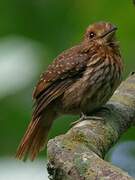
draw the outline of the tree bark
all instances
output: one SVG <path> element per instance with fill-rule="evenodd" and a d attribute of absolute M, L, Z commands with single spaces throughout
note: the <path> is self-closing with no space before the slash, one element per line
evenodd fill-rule
<path fill-rule="evenodd" d="M 127 79 L 127 80 L 122 82 L 119 88 L 117 89 L 112 97 L 105 106 L 98 111 L 95 115 L 103 118 L 103 120 L 86 120 L 78 123 L 67 132 L 66 134 L 56 137 L 48 142 L 48 157 L 49 161 L 48 166 L 48 171 L 50 175 L 50 179 L 59 180 L 129 180 L 134 179 L 125 172 L 119 168 L 112 165 L 104 160 L 103 159 L 105 155 L 112 146 L 117 142 L 120 137 L 131 125 L 135 124 L 135 75 L 133 72 Z"/>

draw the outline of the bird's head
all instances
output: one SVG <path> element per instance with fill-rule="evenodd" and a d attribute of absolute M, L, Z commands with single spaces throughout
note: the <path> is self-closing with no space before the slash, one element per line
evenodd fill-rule
<path fill-rule="evenodd" d="M 88 42 L 95 42 L 96 44 L 103 45 L 111 43 L 113 43 L 117 40 L 115 40 L 115 35 L 117 28 L 117 27 L 110 23 L 106 22 L 98 22 L 100 23 L 95 23 L 89 26 L 86 31 L 85 35 L 84 40 Z"/>

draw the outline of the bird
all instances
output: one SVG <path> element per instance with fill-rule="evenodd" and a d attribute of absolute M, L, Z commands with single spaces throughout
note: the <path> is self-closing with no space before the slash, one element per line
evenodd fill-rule
<path fill-rule="evenodd" d="M 117 27 L 109 22 L 97 22 L 88 26 L 86 30 L 80 43 L 66 50 L 56 57 L 53 61 L 48 67 L 46 71 L 42 73 L 38 82 L 33 91 L 33 95 L 34 105 L 31 120 L 18 148 L 16 153 L 16 157 L 21 160 L 28 158 L 33 161 L 37 156 L 41 150 L 42 150 L 46 147 L 48 139 L 48 134 L 55 119 L 56 119 L 60 116 L 68 114 L 77 115 L 82 113 L 86 115 L 91 114 L 95 111 L 101 107 L 107 102 L 121 82 L 122 81 L 123 67 L 123 62 L 120 50 L 119 43 L 116 38 L 116 33 Z"/>

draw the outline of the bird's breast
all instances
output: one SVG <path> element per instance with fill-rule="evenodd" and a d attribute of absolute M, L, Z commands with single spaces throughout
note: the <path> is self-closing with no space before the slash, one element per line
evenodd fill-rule
<path fill-rule="evenodd" d="M 117 63 L 118 59 L 117 60 L 114 58 L 119 58 L 119 57 L 108 54 L 105 55 L 107 56 L 99 56 L 99 54 L 94 54 L 89 60 L 87 64 L 87 66 L 84 72 L 82 77 L 78 78 L 65 92 L 62 98 L 62 107 L 63 111 L 67 113 L 72 113 L 73 112 L 78 114 L 78 112 L 89 112 L 93 111 L 101 106 L 106 103 L 113 93 L 119 84 L 121 80 L 121 70 L 120 63 Z"/>
<path fill-rule="evenodd" d="M 90 112 L 98 108 L 107 102 L 114 92 L 120 83 L 121 81 L 122 73 L 121 60 L 120 56 L 117 56 L 113 54 L 107 54 L 106 52 L 106 56 L 102 57 L 98 56 L 97 53 L 94 57 L 93 55 L 93 60 L 89 62 L 89 64 L 87 70 L 84 75 L 85 76 L 89 75 L 89 77 L 87 77 L 87 82 L 89 85 L 87 89 L 84 94 L 83 98 L 81 102 L 81 107 L 83 110 L 83 112 Z M 92 72 L 91 71 L 91 69 L 93 69 Z M 89 72 L 91 72 L 90 75 Z"/>

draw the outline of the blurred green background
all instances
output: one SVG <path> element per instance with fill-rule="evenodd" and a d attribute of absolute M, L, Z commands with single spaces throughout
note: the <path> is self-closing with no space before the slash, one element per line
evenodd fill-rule
<path fill-rule="evenodd" d="M 126 77 L 130 72 L 135 70 L 135 7 L 131 1 L 115 0 L 111 1 L 103 0 L 58 0 L 0 0 L 0 157 L 14 156 L 18 144 L 27 126 L 31 116 L 32 106 L 31 94 L 34 86 L 38 79 L 41 72 L 44 71 L 48 64 L 62 51 L 78 43 L 81 39 L 86 27 L 90 24 L 97 21 L 109 21 L 115 24 L 118 28 L 117 36 L 120 44 L 125 66 L 125 72 L 124 77 Z M 69 117 L 67 116 L 60 119 L 55 122 L 51 131 L 50 138 L 63 133 L 69 129 L 71 120 L 74 120 L 78 117 Z M 135 128 L 132 128 L 121 137 L 120 141 L 135 141 Z"/>

